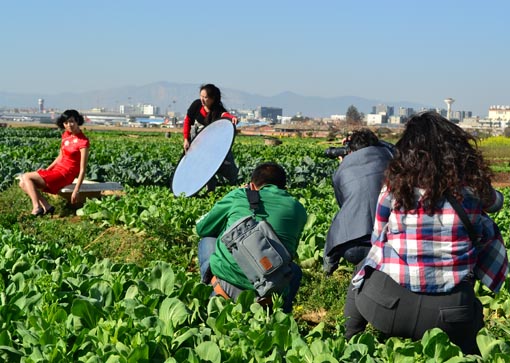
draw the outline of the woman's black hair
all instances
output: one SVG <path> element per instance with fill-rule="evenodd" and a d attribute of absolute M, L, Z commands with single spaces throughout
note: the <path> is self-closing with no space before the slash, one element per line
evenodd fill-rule
<path fill-rule="evenodd" d="M 226 112 L 226 110 L 222 103 L 221 98 L 221 93 L 220 89 L 213 84 L 205 84 L 200 87 L 200 91 L 205 90 L 209 98 L 213 99 L 213 103 L 211 107 L 210 106 L 210 111 L 207 117 L 207 123 L 220 119 L 223 112 Z"/>
<path fill-rule="evenodd" d="M 57 118 L 56 124 L 60 129 L 64 129 L 64 122 L 65 122 L 71 118 L 72 118 L 76 121 L 79 126 L 83 125 L 84 121 L 84 117 L 77 111 L 73 109 L 69 109 L 69 110 L 64 111 L 58 119 Z"/>
<path fill-rule="evenodd" d="M 492 197 L 491 177 L 492 173 L 488 165 L 484 161 L 481 153 L 477 148 L 476 139 L 470 134 L 455 124 L 435 112 L 430 111 L 413 115 L 407 123 L 404 133 L 395 146 L 395 154 L 386 171 L 386 184 L 396 200 L 396 207 L 408 211 L 416 208 L 414 191 L 415 187 L 423 189 L 424 195 L 421 202 L 427 213 L 432 214 L 446 194 L 450 192 L 457 200 L 462 201 L 462 189 L 469 186 L 483 202 L 490 202 Z"/>

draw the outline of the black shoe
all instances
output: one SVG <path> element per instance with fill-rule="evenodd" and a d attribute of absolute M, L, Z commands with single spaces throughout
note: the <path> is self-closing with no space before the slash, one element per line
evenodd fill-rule
<path fill-rule="evenodd" d="M 54 206 L 50 206 L 47 210 L 45 210 L 43 214 L 45 215 L 48 214 L 53 215 L 54 211 L 55 213 L 55 208 Z"/>
<path fill-rule="evenodd" d="M 39 207 L 35 213 L 31 213 L 32 216 L 37 217 L 43 216 L 45 213 L 43 208 Z"/>

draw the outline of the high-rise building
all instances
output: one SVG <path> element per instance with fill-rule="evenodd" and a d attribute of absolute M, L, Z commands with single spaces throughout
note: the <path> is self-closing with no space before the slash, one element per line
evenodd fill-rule
<path fill-rule="evenodd" d="M 398 116 L 401 116 L 407 118 L 414 114 L 414 110 L 413 108 L 399 107 Z"/>
<path fill-rule="evenodd" d="M 452 118 L 455 120 L 459 120 L 457 121 L 462 122 L 464 118 L 464 111 L 454 111 L 452 114 Z"/>
<path fill-rule="evenodd" d="M 40 98 L 38 100 L 38 109 L 40 113 L 44 112 L 44 99 Z"/>
<path fill-rule="evenodd" d="M 435 111 L 442 116 L 446 118 L 447 118 L 448 114 L 447 110 L 443 108 L 436 108 Z"/>
<path fill-rule="evenodd" d="M 387 116 L 389 117 L 394 115 L 394 107 L 392 106 L 388 106 L 384 104 L 378 104 L 377 106 L 373 106 L 372 108 L 373 114 L 379 114 L 383 113 Z"/>
<path fill-rule="evenodd" d="M 387 123 L 388 119 L 388 118 L 383 112 L 376 114 L 370 114 L 366 115 L 366 118 L 367 126 L 378 125 Z"/>
<path fill-rule="evenodd" d="M 488 120 L 493 120 L 510 121 L 510 106 L 508 105 L 493 105 L 489 107 Z"/>
<path fill-rule="evenodd" d="M 272 107 L 266 107 L 260 106 L 258 109 L 258 114 L 260 118 L 265 119 L 271 119 L 273 123 L 276 123 L 278 119 L 278 116 L 283 116 L 283 110 L 282 108 Z"/>
<path fill-rule="evenodd" d="M 150 115 L 156 115 L 160 114 L 160 108 L 154 105 L 150 104 L 144 104 L 138 103 L 140 104 L 132 105 L 120 105 L 119 108 L 119 113 L 124 114 Z"/>

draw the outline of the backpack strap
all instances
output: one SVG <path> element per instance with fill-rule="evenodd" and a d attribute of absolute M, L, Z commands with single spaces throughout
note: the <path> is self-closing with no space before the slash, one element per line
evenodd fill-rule
<path fill-rule="evenodd" d="M 446 193 L 446 197 L 449 202 L 458 215 L 465 227 L 472 242 L 475 247 L 481 247 L 481 243 L 477 237 L 473 226 L 469 219 L 465 210 L 462 206 L 450 193 Z"/>
<path fill-rule="evenodd" d="M 258 191 L 247 188 L 245 189 L 246 191 L 247 197 L 250 204 L 250 208 L 255 214 L 255 212 L 258 208 L 260 201 L 260 195 Z"/>

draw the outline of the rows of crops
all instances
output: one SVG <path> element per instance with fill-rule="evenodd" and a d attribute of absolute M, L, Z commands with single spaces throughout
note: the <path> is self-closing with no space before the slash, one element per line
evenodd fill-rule
<path fill-rule="evenodd" d="M 181 139 L 176 137 L 164 138 L 162 134 L 112 134 L 104 132 L 88 132 L 92 146 L 87 178 L 100 181 L 119 181 L 125 186 L 125 193 L 88 201 L 77 213 L 81 219 L 65 214 L 65 206 L 59 207 L 61 217 L 35 220 L 28 217 L 28 201 L 19 200 L 14 180 L 17 173 L 46 166 L 56 157 L 60 134 L 53 129 L 0 129 L 0 275 L 0 360 L 7 362 L 284 362 L 409 362 L 433 360 L 439 362 L 507 361 L 510 353 L 510 325 L 507 321 L 510 311 L 510 293 L 507 286 L 495 297 L 479 284 L 475 287 L 483 303 L 487 324 L 477 337 L 482 356 L 464 356 L 440 330 L 432 330 L 419 342 L 394 338 L 384 341 L 370 330 L 348 342 L 343 338 L 342 315 L 326 315 L 334 301 L 343 301 L 351 266 L 343 265 L 332 277 L 326 278 L 321 271 L 321 255 L 326 232 L 337 207 L 329 180 L 337 163 L 321 156 L 325 146 L 324 141 L 286 138 L 281 146 L 266 147 L 262 138 L 237 137 L 233 150 L 241 171 L 241 179 L 247 181 L 252 168 L 261 161 L 272 160 L 281 163 L 289 174 L 290 192 L 302 202 L 310 215 L 297 254 L 306 275 L 292 316 L 282 313 L 277 300 L 274 313 L 270 313 L 254 303 L 251 293 L 245 293 L 236 305 L 219 298 L 209 299 L 211 288 L 200 283 L 196 266 L 196 245 L 199 239 L 194 231 L 195 221 L 232 187 L 222 186 L 213 194 L 200 194 L 195 198 L 174 197 L 168 188 L 172 172 L 181 155 Z M 157 240 L 156 257 L 131 263 L 106 250 L 98 238 L 113 228 L 121 228 L 131 235 L 141 236 L 147 245 Z M 506 241 L 510 240 L 510 189 L 502 189 L 506 197 L 505 208 L 493 216 L 501 228 Z M 325 317 L 312 322 L 304 318 L 320 303 L 320 297 L 324 300 Z"/>

